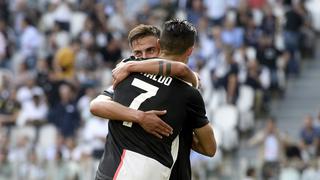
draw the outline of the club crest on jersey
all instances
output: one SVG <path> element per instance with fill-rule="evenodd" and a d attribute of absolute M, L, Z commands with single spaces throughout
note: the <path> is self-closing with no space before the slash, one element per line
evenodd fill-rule
<path fill-rule="evenodd" d="M 150 79 L 162 84 L 167 85 L 165 86 L 169 86 L 170 85 L 172 81 L 172 77 L 168 76 L 155 75 L 155 74 L 142 73 L 144 76 L 150 78 Z"/>

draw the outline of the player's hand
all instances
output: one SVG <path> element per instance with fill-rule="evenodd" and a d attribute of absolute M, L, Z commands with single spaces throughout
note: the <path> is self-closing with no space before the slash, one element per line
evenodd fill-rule
<path fill-rule="evenodd" d="M 151 134 L 152 134 L 161 139 L 164 136 L 169 136 L 172 134 L 173 130 L 169 125 L 162 120 L 161 120 L 159 116 L 166 114 L 166 110 L 162 111 L 151 110 L 144 113 L 144 116 L 141 120 L 140 118 L 139 124 L 144 130 Z"/>
<path fill-rule="evenodd" d="M 129 70 L 128 72 L 127 63 L 119 63 L 116 68 L 112 70 L 113 83 L 112 81 L 112 83 L 114 88 L 123 80 L 130 74 Z"/>

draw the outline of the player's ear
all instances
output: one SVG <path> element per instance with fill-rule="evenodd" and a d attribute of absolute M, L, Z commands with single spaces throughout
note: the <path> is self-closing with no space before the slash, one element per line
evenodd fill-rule
<path fill-rule="evenodd" d="M 160 52 L 160 41 L 161 40 L 157 39 L 156 47 L 158 52 L 159 54 Z"/>

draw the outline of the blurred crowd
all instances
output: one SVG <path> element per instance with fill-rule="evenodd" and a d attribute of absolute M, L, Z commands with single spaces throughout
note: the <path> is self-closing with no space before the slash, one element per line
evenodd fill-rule
<path fill-rule="evenodd" d="M 255 119 L 268 114 L 270 101 L 274 98 L 282 98 L 285 94 L 287 79 L 299 77 L 302 60 L 306 58 L 313 58 L 315 50 L 315 41 L 320 31 L 319 1 L 313 0 L 134 0 L 0 0 L 0 179 L 56 179 L 93 179 L 98 162 L 103 152 L 105 137 L 108 132 L 106 120 L 95 117 L 89 112 L 89 102 L 104 89 L 108 88 L 112 81 L 112 70 L 120 59 L 130 56 L 130 50 L 127 40 L 128 31 L 138 24 L 150 24 L 160 27 L 163 22 L 172 18 L 186 19 L 195 25 L 198 31 L 198 39 L 192 56 L 189 60 L 190 67 L 200 75 L 202 91 L 209 115 L 215 130 L 220 124 L 222 151 L 231 151 L 236 148 L 240 135 L 254 128 Z M 281 134 L 274 130 L 276 126 L 273 117 L 267 120 L 266 130 L 247 140 L 252 144 L 262 144 L 262 159 L 268 162 L 263 164 L 262 173 L 255 166 L 247 171 L 248 176 L 258 176 L 262 174 L 267 180 L 280 174 L 280 155 L 275 152 L 285 153 L 287 157 L 296 157 L 306 163 L 296 168 L 298 175 L 304 169 L 311 170 L 317 166 L 311 160 L 320 154 L 318 121 L 317 125 L 312 125 L 312 119 L 309 115 L 305 121 L 305 128 L 301 133 L 301 143 L 287 147 L 285 151 L 280 148 L 284 142 Z M 222 106 L 227 106 L 226 112 L 237 112 L 238 116 L 222 118 L 231 120 L 229 128 L 223 122 L 217 122 L 219 115 L 226 116 L 218 110 Z M 234 138 L 225 140 L 225 133 L 234 134 Z M 232 122 L 233 118 L 241 119 L 240 122 Z"/>

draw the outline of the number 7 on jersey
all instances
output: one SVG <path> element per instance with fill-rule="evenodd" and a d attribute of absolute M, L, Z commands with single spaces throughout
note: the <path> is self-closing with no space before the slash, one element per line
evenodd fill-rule
<path fill-rule="evenodd" d="M 130 108 L 135 109 L 137 110 L 143 102 L 152 97 L 156 95 L 159 89 L 159 88 L 155 86 L 145 82 L 139 79 L 135 78 L 134 79 L 131 85 L 146 91 L 145 93 L 141 93 L 141 94 L 134 98 L 129 107 Z M 132 122 L 123 122 L 123 125 L 129 127 L 133 126 L 132 125 Z"/>

